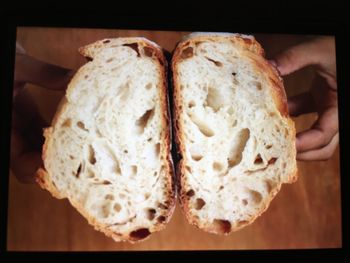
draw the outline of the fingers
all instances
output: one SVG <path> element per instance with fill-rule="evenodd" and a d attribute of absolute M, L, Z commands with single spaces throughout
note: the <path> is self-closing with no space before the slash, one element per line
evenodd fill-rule
<path fill-rule="evenodd" d="M 287 75 L 291 73 L 308 65 L 315 64 L 317 60 L 317 55 L 312 51 L 310 46 L 310 42 L 300 44 L 289 49 L 277 55 L 274 60 L 280 73 L 282 76 Z"/>
<path fill-rule="evenodd" d="M 37 169 L 42 164 L 40 152 L 44 141 L 42 127 L 48 125 L 41 117 L 38 111 L 37 107 L 29 93 L 25 90 L 17 96 L 13 104 L 12 121 L 11 144 L 11 169 L 15 176 L 22 182 L 30 183 L 35 182 L 34 177 Z"/>
<path fill-rule="evenodd" d="M 288 106 L 289 114 L 294 117 L 296 117 L 302 114 L 306 114 L 308 113 L 315 112 L 316 111 L 316 107 L 311 92 L 307 92 L 288 98 Z"/>
<path fill-rule="evenodd" d="M 27 55 L 18 53 L 16 56 L 15 81 L 15 83 L 29 83 L 34 84 L 40 86 L 44 88 L 55 90 L 64 90 L 69 82 L 73 74 L 73 71 L 62 67 L 47 63 L 41 61 L 33 58 Z"/>
<path fill-rule="evenodd" d="M 328 38 L 322 37 L 306 42 L 300 44 L 292 47 L 282 52 L 276 56 L 274 60 L 277 67 L 279 71 L 282 76 L 287 75 L 306 66 L 311 65 L 319 65 L 322 69 L 325 68 L 329 71 L 333 64 L 335 65 L 335 63 L 328 65 L 331 58 L 334 60 L 335 56 L 334 42 L 332 38 Z"/>
<path fill-rule="evenodd" d="M 34 183 L 35 181 L 35 175 L 38 168 L 42 166 L 42 160 L 41 156 L 39 152 L 28 152 L 21 155 L 14 159 L 11 159 L 11 169 L 14 174 L 19 181 L 23 183 Z"/>
<path fill-rule="evenodd" d="M 330 143 L 320 149 L 312 150 L 300 153 L 297 154 L 297 160 L 302 161 L 318 161 L 327 160 L 331 158 L 337 147 L 339 142 L 339 133 L 336 133 L 331 140 Z"/>
<path fill-rule="evenodd" d="M 329 144 L 333 138 L 338 132 L 338 114 L 337 107 L 333 107 L 328 109 L 320 115 L 318 119 L 312 127 L 308 130 L 301 132 L 297 134 L 296 146 L 298 153 L 301 153 L 313 150 L 321 149 Z"/>

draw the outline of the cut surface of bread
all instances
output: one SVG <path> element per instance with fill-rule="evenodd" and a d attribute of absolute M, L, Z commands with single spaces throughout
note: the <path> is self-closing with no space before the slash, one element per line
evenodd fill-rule
<path fill-rule="evenodd" d="M 44 188 L 48 190 L 57 198 L 68 198 L 72 205 L 96 228 L 117 241 L 126 241 L 135 242 L 146 238 L 153 232 L 164 229 L 172 214 L 175 206 L 175 194 L 172 161 L 170 153 L 171 139 L 167 95 L 166 61 L 161 50 L 155 43 L 143 38 L 117 38 L 101 40 L 81 48 L 80 53 L 91 60 L 82 66 L 72 79 L 50 127 L 44 130 L 45 142 L 43 149 L 44 167 L 38 170 L 37 182 Z"/>
<path fill-rule="evenodd" d="M 282 81 L 276 69 L 265 60 L 263 50 L 258 42 L 251 36 L 235 34 L 195 33 L 184 38 L 177 46 L 172 59 L 174 94 L 174 121 L 178 150 L 181 157 L 178 167 L 179 189 L 180 202 L 188 222 L 208 232 L 226 234 L 252 223 L 259 215 L 265 211 L 283 183 L 290 183 L 295 181 L 297 177 L 294 122 L 288 116 L 286 97 Z"/>

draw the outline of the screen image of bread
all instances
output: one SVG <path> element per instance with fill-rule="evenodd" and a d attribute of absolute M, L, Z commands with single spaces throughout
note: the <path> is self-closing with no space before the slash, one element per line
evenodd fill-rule
<path fill-rule="evenodd" d="M 293 183 L 297 178 L 297 173 L 294 123 L 289 116 L 283 82 L 277 70 L 265 58 L 263 49 L 253 36 L 228 33 L 197 33 L 187 35 L 179 41 L 168 62 L 162 48 L 155 43 L 142 37 L 125 37 L 104 39 L 80 48 L 79 53 L 90 60 L 78 70 L 70 82 L 50 126 L 44 130 L 43 165 L 37 172 L 37 183 L 57 198 L 66 198 L 95 229 L 118 241 L 127 241 L 133 243 L 149 238 L 152 233 L 163 230 L 170 220 L 178 200 L 185 217 L 189 223 L 207 232 L 218 234 L 229 234 L 250 224 L 265 211 L 284 183 Z M 171 150 L 173 140 L 175 144 L 177 155 L 172 157 Z"/>

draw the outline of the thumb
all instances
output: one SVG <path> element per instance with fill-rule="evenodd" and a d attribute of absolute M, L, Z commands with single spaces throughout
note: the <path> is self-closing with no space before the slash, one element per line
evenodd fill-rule
<path fill-rule="evenodd" d="M 276 64 L 277 68 L 282 76 L 287 75 L 296 71 L 306 66 L 311 65 L 317 64 L 318 60 L 318 56 L 319 56 L 317 47 L 314 42 L 310 41 L 311 42 L 306 42 L 292 47 L 278 54 L 274 59 L 274 64 Z"/>

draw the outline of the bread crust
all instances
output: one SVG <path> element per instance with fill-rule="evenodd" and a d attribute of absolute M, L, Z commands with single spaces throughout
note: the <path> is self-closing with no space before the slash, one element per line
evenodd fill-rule
<path fill-rule="evenodd" d="M 166 188 L 166 197 L 167 212 L 162 215 L 166 218 L 161 222 L 156 222 L 149 231 L 152 233 L 164 229 L 169 221 L 174 211 L 175 207 L 176 194 L 175 183 L 174 167 L 171 154 L 171 131 L 168 95 L 167 74 L 167 62 L 161 48 L 153 42 L 141 37 L 134 37 L 130 38 L 104 39 L 80 48 L 79 52 L 84 56 L 91 60 L 99 50 L 107 45 L 115 45 L 135 43 L 143 47 L 147 47 L 151 53 L 150 55 L 158 61 L 157 67 L 161 77 L 162 88 L 158 89 L 160 97 L 160 107 L 162 110 L 162 119 L 161 121 L 164 133 L 163 138 L 164 138 L 163 145 L 164 143 L 163 153 L 166 158 L 164 165 L 166 168 L 167 177 Z M 132 243 L 147 239 L 150 235 L 140 238 L 131 237 L 128 233 L 119 233 L 114 231 L 107 225 L 99 223 L 96 219 L 85 210 L 82 205 L 69 199 L 70 203 L 80 212 L 95 229 L 101 231 L 107 236 L 112 238 L 116 241 L 128 241 Z M 65 194 L 58 191 L 51 179 L 49 174 L 44 167 L 40 167 L 36 174 L 36 181 L 42 188 L 47 190 L 55 197 L 60 199 L 68 197 Z M 51 127 L 44 129 L 44 137 L 47 139 L 51 137 L 53 129 L 58 121 L 60 117 L 67 107 L 67 100 L 65 95 L 61 101 L 52 122 Z M 70 92 L 79 76 L 85 74 L 81 67 L 73 78 L 68 86 L 67 92 Z M 44 162 L 48 158 L 47 153 L 48 144 L 46 139 L 44 142 L 42 154 L 42 158 Z"/>
<path fill-rule="evenodd" d="M 228 41 L 241 48 L 245 55 L 250 57 L 255 64 L 255 71 L 264 71 L 268 77 L 269 85 L 271 89 L 272 98 L 278 110 L 288 123 L 289 130 L 294 139 L 293 143 L 295 144 L 295 128 L 294 123 L 289 117 L 286 94 L 284 88 L 282 79 L 277 69 L 265 59 L 265 52 L 259 43 L 251 36 L 238 34 L 222 33 L 199 33 L 190 34 L 184 37 L 177 45 L 173 53 L 171 65 L 172 75 L 173 94 L 174 98 L 173 109 L 174 114 L 173 119 L 175 138 L 179 160 L 176 168 L 178 189 L 179 202 L 183 212 L 188 222 L 193 225 L 210 233 L 219 234 L 228 234 L 238 230 L 254 222 L 256 218 L 260 216 L 268 207 L 272 200 L 280 190 L 281 185 L 279 185 L 270 192 L 269 197 L 262 205 L 262 208 L 259 213 L 254 215 L 239 226 L 230 226 L 226 230 L 223 222 L 223 226 L 216 225 L 211 222 L 205 222 L 192 214 L 189 204 L 189 197 L 186 192 L 186 189 L 189 189 L 185 176 L 186 156 L 181 154 L 185 152 L 185 134 L 183 133 L 184 127 L 181 116 L 183 110 L 181 104 L 181 95 L 179 75 L 177 65 L 185 58 L 181 58 L 181 52 L 189 46 L 194 46 L 197 42 L 208 41 Z M 289 176 L 285 183 L 294 183 L 297 179 L 297 166 Z M 290 149 L 290 152 L 295 159 L 295 149 Z"/>

